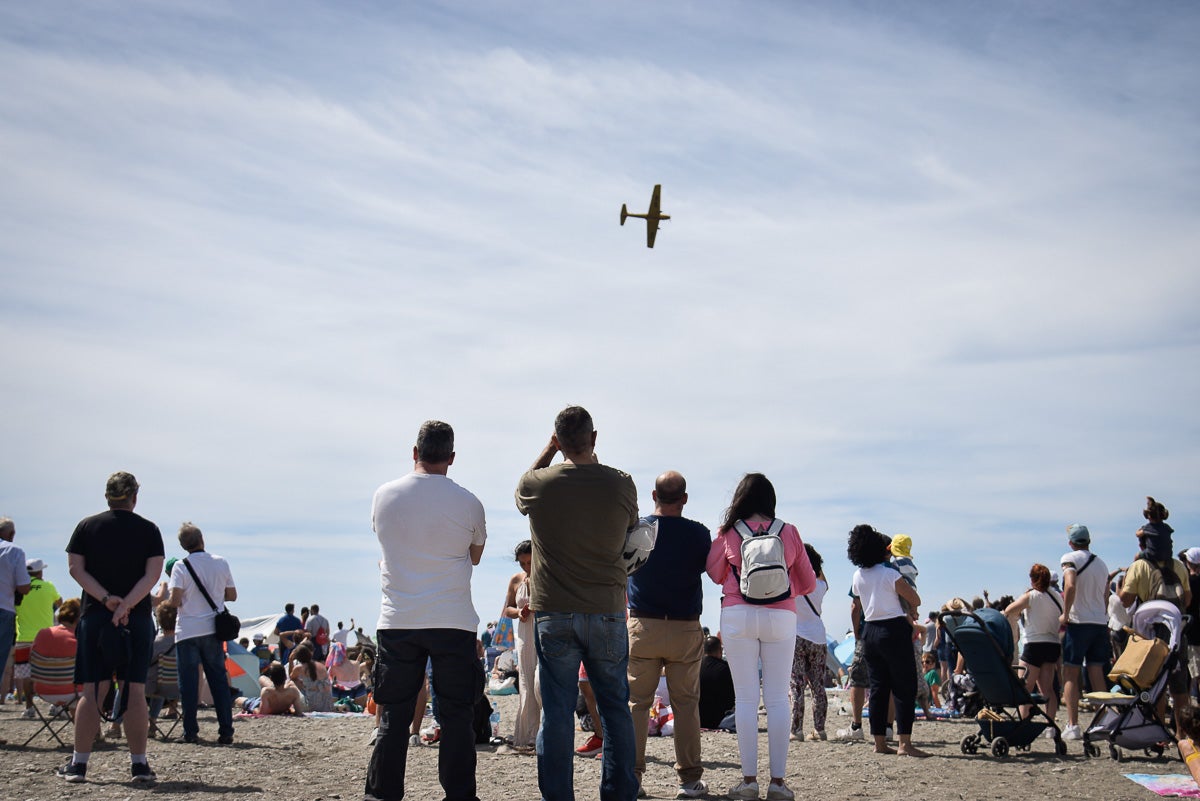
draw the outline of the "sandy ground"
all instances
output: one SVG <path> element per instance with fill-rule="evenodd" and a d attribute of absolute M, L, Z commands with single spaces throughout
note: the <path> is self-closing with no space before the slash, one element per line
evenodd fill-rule
<path fill-rule="evenodd" d="M 321 719 L 272 718 L 236 721 L 236 745 L 217 747 L 215 717 L 210 710 L 201 712 L 201 737 L 210 743 L 194 746 L 175 741 L 151 743 L 148 755 L 160 781 L 147 786 L 129 784 L 128 758 L 123 741 L 101 744 L 92 755 L 87 784 L 69 785 L 54 776 L 54 769 L 70 755 L 42 735 L 25 749 L 18 746 L 33 730 L 35 722 L 18 719 L 20 708 L 10 703 L 0 706 L 0 736 L 10 742 L 0 748 L 0 799 L 21 801 L 71 798 L 132 799 L 160 796 L 182 801 L 221 801 L 225 799 L 360 799 L 370 748 L 367 743 L 373 724 L 369 718 Z M 1155 799 L 1153 794 L 1123 777 L 1123 773 L 1185 773 L 1180 760 L 1156 760 L 1137 753 L 1119 764 L 1106 755 L 1092 760 L 1083 756 L 1080 742 L 1070 743 L 1066 757 L 1055 757 L 1051 741 L 1039 740 L 1028 753 L 1014 752 L 1002 760 L 985 753 L 965 757 L 958 746 L 963 736 L 978 729 L 972 722 L 918 722 L 914 740 L 934 756 L 923 761 L 874 754 L 866 743 L 790 743 L 787 778 L 799 799 Z M 478 750 L 479 797 L 485 801 L 537 800 L 536 759 L 481 745 Z M 732 734 L 707 732 L 702 737 L 710 797 L 720 798 L 739 778 L 736 738 Z M 676 787 L 672 739 L 649 738 L 645 788 L 653 798 L 674 798 Z M 409 751 L 408 798 L 441 799 L 436 777 L 437 746 Z M 576 798 L 597 800 L 600 762 L 593 758 L 575 758 Z M 515 696 L 499 697 L 502 733 L 510 734 L 515 710 Z M 832 701 L 829 734 L 848 725 L 849 718 Z M 766 734 L 760 730 L 760 760 L 765 775 Z"/>

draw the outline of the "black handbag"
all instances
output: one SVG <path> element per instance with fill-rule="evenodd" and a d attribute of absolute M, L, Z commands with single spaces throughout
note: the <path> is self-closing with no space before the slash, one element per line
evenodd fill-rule
<path fill-rule="evenodd" d="M 236 639 L 240 631 L 240 619 L 231 613 L 227 608 L 223 608 L 215 615 L 215 634 L 222 642 Z M 193 568 L 185 558 L 183 562 L 203 596 L 213 610 L 217 610 L 216 605 Z"/>

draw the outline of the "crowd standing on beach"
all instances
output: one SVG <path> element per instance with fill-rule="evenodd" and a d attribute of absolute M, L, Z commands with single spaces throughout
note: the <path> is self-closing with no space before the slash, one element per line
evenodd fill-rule
<path fill-rule="evenodd" d="M 290 602 L 274 626 L 275 652 L 260 633 L 241 643 L 260 660 L 259 694 L 233 698 L 225 668 L 224 604 L 238 598 L 232 571 L 225 559 L 206 552 L 200 528 L 184 522 L 177 537 L 187 557 L 167 561 L 158 526 L 135 513 L 139 484 L 129 473 L 114 473 L 106 484 L 107 511 L 81 520 L 67 546 L 70 574 L 83 590 L 81 599 L 64 600 L 42 575 L 46 565 L 16 547 L 14 521 L 0 517 L 0 656 L 14 655 L 11 683 L 35 718 L 38 690 L 30 674 L 31 654 L 73 658 L 76 692 L 73 757 L 57 770 L 67 782 L 84 782 L 104 714 L 128 742 L 132 782 L 156 781 L 145 752 L 151 721 L 178 703 L 185 743 L 199 743 L 199 676 L 203 671 L 217 716 L 217 744 L 234 742 L 233 715 L 294 714 L 365 708 L 376 716 L 363 798 L 378 801 L 403 798 L 408 748 L 421 744 L 420 725 L 430 697 L 437 722 L 424 739 L 438 744 L 438 777 L 448 800 L 476 800 L 476 744 L 488 741 L 536 758 L 538 787 L 544 801 L 574 799 L 572 752 L 601 759 L 600 798 L 627 801 L 641 795 L 650 732 L 673 734 L 678 798 L 710 794 L 700 747 L 703 728 L 736 732 L 741 771 L 725 797 L 793 799 L 786 777 L 789 741 L 828 740 L 826 688 L 840 678 L 848 687 L 852 723 L 834 737 L 862 741 L 865 708 L 876 753 L 925 757 L 913 741 L 916 714 L 970 714 L 970 668 L 954 647 L 943 617 L 989 606 L 1005 615 L 1021 648 L 1013 658 L 1030 691 L 1039 690 L 1051 720 L 1060 696 L 1067 712 L 1063 741 L 1083 737 L 1079 716 L 1084 690 L 1106 690 L 1108 668 L 1124 646 L 1132 609 L 1165 599 L 1192 616 L 1186 657 L 1170 671 L 1169 690 L 1181 752 L 1191 766 L 1200 725 L 1192 707 L 1200 668 L 1200 547 L 1175 553 L 1166 506 L 1148 497 L 1136 555 L 1128 568 L 1114 571 L 1094 552 L 1086 525 L 1070 524 L 1058 571 L 1033 563 L 1029 589 L 1015 597 L 952 599 L 921 622 L 912 537 L 857 524 L 847 535 L 847 557 L 856 568 L 849 589 L 855 648 L 843 677 L 831 672 L 822 613 L 828 590 L 823 558 L 792 524 L 776 518 L 776 490 L 764 474 L 748 473 L 737 484 L 716 533 L 683 515 L 688 498 L 685 476 L 668 469 L 654 482 L 652 515 L 639 518 L 636 487 L 628 474 L 598 461 L 594 421 L 584 408 L 571 405 L 555 418 L 553 434 L 516 485 L 515 506 L 529 518 L 530 537 L 514 550 L 520 570 L 509 581 L 499 624 L 489 623 L 481 639 L 469 583 L 487 542 L 483 505 L 447 475 L 455 457 L 453 429 L 446 423 L 428 420 L 417 433 L 413 471 L 378 488 L 371 520 L 381 548 L 382 606 L 374 641 L 353 623 L 333 628 L 315 603 L 296 616 Z M 493 684 L 516 687 L 520 699 L 512 737 L 503 741 L 485 699 L 489 667 Z M 722 588 L 720 632 L 713 637 L 700 623 L 705 575 Z M 179 670 L 177 698 L 158 685 L 157 671 L 172 654 Z M 760 703 L 766 714 L 767 775 L 760 780 L 758 719 Z M 593 732 L 575 749 L 576 709 L 583 703 Z M 806 692 L 812 702 L 812 730 L 805 736 Z M 650 547 L 633 538 L 637 530 L 652 531 Z M 102 692 L 115 681 L 119 689 L 111 703 Z"/>

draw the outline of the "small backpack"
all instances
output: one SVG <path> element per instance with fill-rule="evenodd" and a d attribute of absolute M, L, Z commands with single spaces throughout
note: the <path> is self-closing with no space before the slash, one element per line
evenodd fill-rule
<path fill-rule="evenodd" d="M 1150 594 L 1152 600 L 1163 600 L 1171 603 L 1183 611 L 1184 587 L 1174 569 L 1174 560 L 1170 559 L 1165 566 L 1152 564 L 1153 568 L 1150 580 Z"/>
<path fill-rule="evenodd" d="M 738 581 L 740 594 L 750 604 L 765 605 L 788 599 L 791 595 L 789 578 L 784 545 L 779 535 L 785 524 L 780 519 L 773 519 L 769 527 L 757 533 L 742 520 L 735 521 L 734 529 L 741 538 L 740 552 L 742 563 L 741 572 L 735 565 L 734 574 Z"/>

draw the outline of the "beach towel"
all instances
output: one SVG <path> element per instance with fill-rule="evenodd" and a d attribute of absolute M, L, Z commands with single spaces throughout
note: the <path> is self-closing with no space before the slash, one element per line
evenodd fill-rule
<path fill-rule="evenodd" d="M 501 617 L 497 623 L 492 642 L 492 647 L 507 650 L 515 647 L 515 634 L 512 619 L 507 617 Z"/>
<path fill-rule="evenodd" d="M 1160 796 L 1171 797 L 1200 798 L 1200 789 L 1190 775 L 1184 774 L 1123 774 L 1129 779 Z"/>

